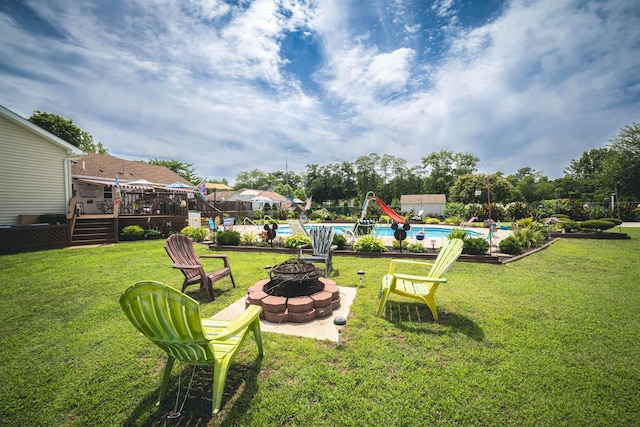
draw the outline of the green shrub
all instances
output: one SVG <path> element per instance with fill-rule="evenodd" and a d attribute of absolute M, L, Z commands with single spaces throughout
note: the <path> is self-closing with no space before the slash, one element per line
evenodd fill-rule
<path fill-rule="evenodd" d="M 163 234 L 160 230 L 153 228 L 155 229 L 151 229 L 145 230 L 144 234 L 144 238 L 148 240 L 160 238 L 164 235 Z"/>
<path fill-rule="evenodd" d="M 457 216 L 452 216 L 454 217 L 446 217 L 444 221 L 445 224 L 450 225 L 455 225 L 455 226 L 459 225 L 462 221 L 461 217 Z"/>
<path fill-rule="evenodd" d="M 520 244 L 521 247 L 531 248 L 539 245 L 544 239 L 542 233 L 539 231 L 534 230 L 530 228 L 521 228 L 515 230 L 512 235 Z"/>
<path fill-rule="evenodd" d="M 383 242 L 379 239 L 378 239 L 373 236 L 370 235 L 359 238 L 355 243 L 353 247 L 354 251 L 359 252 L 386 252 L 387 248 L 385 247 Z"/>
<path fill-rule="evenodd" d="M 513 255 L 519 255 L 522 251 L 522 247 L 519 241 L 513 236 L 510 236 L 500 241 L 499 245 L 499 249 L 501 253 Z"/>
<path fill-rule="evenodd" d="M 180 232 L 180 234 L 184 235 L 190 238 L 195 242 L 201 242 L 205 240 L 209 234 L 209 229 L 202 227 L 195 228 L 191 226 L 185 226 Z"/>
<path fill-rule="evenodd" d="M 181 229 L 180 234 L 184 235 L 188 237 L 191 237 L 191 235 L 193 228 L 192 226 L 185 226 L 185 227 Z"/>
<path fill-rule="evenodd" d="M 602 220 L 586 220 L 580 224 L 582 229 L 592 230 L 598 233 L 616 226 L 616 224 L 610 221 Z"/>
<path fill-rule="evenodd" d="M 141 240 L 144 235 L 144 229 L 137 225 L 131 225 L 123 228 L 121 235 L 122 240 L 131 240 L 129 241 L 137 240 Z"/>
<path fill-rule="evenodd" d="M 249 246 L 254 244 L 256 242 L 257 238 L 257 234 L 251 231 L 250 231 L 243 233 L 241 236 L 241 245 L 245 246 Z"/>
<path fill-rule="evenodd" d="M 319 209 L 312 212 L 309 217 L 312 220 L 316 221 L 331 220 L 335 220 L 336 216 L 335 214 L 330 212 L 326 209 L 322 208 L 324 209 Z"/>
<path fill-rule="evenodd" d="M 545 226 L 544 224 L 538 222 L 534 222 L 530 227 L 531 230 L 535 233 L 540 233 L 540 237 L 541 237 L 540 241 L 537 243 L 541 243 L 544 239 L 545 240 L 549 239 L 549 226 Z M 555 227 L 558 224 L 554 224 Z"/>
<path fill-rule="evenodd" d="M 429 217 L 424 221 L 428 224 L 440 224 L 440 220 L 436 218 Z"/>
<path fill-rule="evenodd" d="M 508 216 L 516 220 L 528 217 L 533 215 L 533 210 L 529 206 L 529 205 L 523 202 L 513 202 L 508 204 L 506 208 Z"/>
<path fill-rule="evenodd" d="M 445 217 L 461 217 L 466 215 L 465 207 L 464 203 L 458 202 L 447 202 L 445 206 Z M 458 220 L 456 224 L 459 224 L 460 220 Z"/>
<path fill-rule="evenodd" d="M 423 253 L 428 251 L 429 250 L 422 245 L 423 244 L 417 243 L 411 243 L 407 248 L 409 252 L 416 253 Z"/>
<path fill-rule="evenodd" d="M 468 238 L 463 240 L 463 253 L 473 255 L 483 255 L 488 251 L 489 247 L 489 243 L 486 239 L 482 238 Z"/>
<path fill-rule="evenodd" d="M 202 242 L 208 238 L 209 236 L 209 229 L 204 227 L 198 227 L 200 228 L 196 228 L 195 227 L 190 236 L 194 242 Z"/>
<path fill-rule="evenodd" d="M 218 246 L 219 245 L 239 246 L 241 241 L 241 237 L 239 232 L 232 230 L 226 230 L 218 232 L 216 237 Z"/>
<path fill-rule="evenodd" d="M 392 245 L 393 248 L 396 249 L 402 249 L 406 248 L 409 244 L 406 240 L 399 241 L 397 240 L 393 240 Z"/>
<path fill-rule="evenodd" d="M 529 227 L 533 224 L 533 217 L 526 217 L 528 218 L 523 218 L 516 221 L 516 226 L 520 228 L 524 228 Z"/>
<path fill-rule="evenodd" d="M 600 220 L 605 221 L 613 222 L 615 225 L 619 225 L 622 224 L 623 221 L 617 218 L 600 218 Z"/>
<path fill-rule="evenodd" d="M 580 223 L 576 221 L 569 219 L 567 220 L 562 220 L 561 227 L 566 230 L 564 231 L 569 231 L 580 230 L 581 228 Z"/>
<path fill-rule="evenodd" d="M 347 242 L 346 238 L 342 235 L 336 234 L 333 239 L 332 241 L 332 245 L 336 245 L 339 250 L 345 249 Z"/>
<path fill-rule="evenodd" d="M 286 237 L 284 240 L 284 247 L 289 248 L 295 248 L 304 245 L 311 244 L 311 239 L 307 236 L 301 233 L 296 233 Z"/>
<path fill-rule="evenodd" d="M 468 232 L 466 230 L 459 228 L 455 228 L 451 230 L 451 231 L 447 236 L 448 239 L 456 239 L 454 238 L 460 239 L 464 241 L 468 236 Z"/>

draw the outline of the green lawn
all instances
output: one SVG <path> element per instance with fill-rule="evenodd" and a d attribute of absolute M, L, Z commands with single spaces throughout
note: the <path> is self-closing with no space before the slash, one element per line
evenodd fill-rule
<path fill-rule="evenodd" d="M 165 419 L 175 402 L 178 373 L 182 369 L 183 394 L 192 369 L 181 364 L 174 371 L 174 388 L 161 407 L 154 407 L 165 357 L 161 350 L 140 335 L 121 312 L 117 300 L 124 289 L 139 280 L 154 279 L 178 287 L 183 279 L 164 252 L 163 241 L 124 242 L 111 247 L 53 250 L 0 257 L 0 425 L 15 426 L 181 425 L 332 426 L 452 425 L 619 426 L 640 425 L 640 228 L 622 230 L 632 236 L 631 241 L 562 239 L 546 250 L 505 266 L 457 262 L 447 275 L 449 283 L 440 287 L 435 297 L 442 320 L 434 325 L 427 307 L 391 295 L 386 318 L 375 318 L 380 278 L 388 267 L 388 259 L 334 257 L 335 279 L 339 286 L 359 286 L 357 270 L 365 270 L 364 286 L 358 289 L 341 348 L 330 342 L 264 333 L 265 355 L 260 362 L 251 335 L 231 368 L 219 417 L 211 419 L 211 369 L 198 369 L 181 419 Z M 253 283 L 268 276 L 264 268 L 287 259 L 287 255 L 228 252 L 238 289 L 227 279 L 215 284 L 216 301 L 209 303 L 196 287 L 188 293 L 200 301 L 203 315 L 210 316 L 243 296 Z"/>

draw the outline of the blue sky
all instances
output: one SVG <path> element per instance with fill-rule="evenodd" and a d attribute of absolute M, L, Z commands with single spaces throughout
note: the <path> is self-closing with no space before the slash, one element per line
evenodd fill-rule
<path fill-rule="evenodd" d="M 0 104 L 27 118 L 37 109 L 69 118 L 107 147 L 112 155 L 129 159 L 175 159 L 194 164 L 199 175 L 234 182 L 238 172 L 257 168 L 266 172 L 286 169 L 302 172 L 307 164 L 325 164 L 351 161 L 371 153 L 395 155 L 416 166 L 422 157 L 442 149 L 473 154 L 480 158 L 480 172 L 510 174 L 527 165 L 554 179 L 563 175 L 563 169 L 586 150 L 603 146 L 623 127 L 640 121 L 640 2 L 633 0 L 602 1 L 470 0 L 334 0 L 312 1 L 280 0 L 231 1 L 209 0 L 85 0 L 3 0 L 0 9 Z"/>

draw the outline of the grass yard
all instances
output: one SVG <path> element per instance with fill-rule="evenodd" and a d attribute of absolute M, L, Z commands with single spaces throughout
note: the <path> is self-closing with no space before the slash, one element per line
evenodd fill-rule
<path fill-rule="evenodd" d="M 624 230 L 632 240 L 561 240 L 546 250 L 505 266 L 456 262 L 436 296 L 441 323 L 434 324 L 426 306 L 391 295 L 385 318 L 375 318 L 380 280 L 390 259 L 334 257 L 337 285 L 358 287 L 341 348 L 333 343 L 264 332 L 265 357 L 260 361 L 251 335 L 230 369 L 219 417 L 211 418 L 211 368 L 199 368 L 180 418 L 171 421 L 166 418 L 175 405 L 178 374 L 182 370 L 180 404 L 192 369 L 179 363 L 175 369 L 173 387 L 160 408 L 154 405 L 165 360 L 164 353 L 135 330 L 118 307 L 118 299 L 123 290 L 139 280 L 153 279 L 179 287 L 183 277 L 173 268 L 161 241 L 125 242 L 109 247 L 55 250 L 0 256 L 0 426 L 214 425 L 273 426 L 515 425 L 538 426 L 640 426 L 640 228 Z M 228 278 L 215 284 L 216 301 L 209 303 L 195 285 L 188 293 L 201 302 L 202 315 L 210 316 L 242 297 L 250 285 L 268 276 L 264 267 L 286 260 L 288 255 L 228 252 L 238 288 L 232 288 Z M 356 273 L 360 268 L 367 272 L 361 288 Z"/>

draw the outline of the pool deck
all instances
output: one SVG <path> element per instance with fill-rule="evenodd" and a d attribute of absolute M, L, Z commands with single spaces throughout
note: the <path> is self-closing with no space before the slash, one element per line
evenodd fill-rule
<path fill-rule="evenodd" d="M 438 248 L 444 246 L 448 239 L 445 237 L 426 237 L 421 242 L 415 237 L 417 233 L 427 227 L 432 228 L 450 228 L 453 226 L 447 225 L 419 224 L 410 224 L 412 228 L 408 231 L 406 240 L 409 244 L 416 243 L 420 243 L 425 246 L 431 248 L 431 247 Z M 241 233 L 250 232 L 258 233 L 264 229 L 259 226 L 251 225 L 234 225 L 234 230 Z M 502 230 L 498 228 L 494 235 L 494 245 L 497 245 L 503 239 L 511 235 L 511 230 Z M 330 223 L 311 223 L 314 225 L 325 225 L 353 229 L 354 223 Z M 489 228 L 479 227 L 465 227 L 468 229 L 478 233 L 486 239 L 489 233 Z M 392 246 L 394 239 L 392 236 L 376 236 L 381 239 L 386 246 Z M 277 237 L 283 237 L 281 234 Z M 463 228 L 461 227 L 452 227 L 455 228 Z"/>

